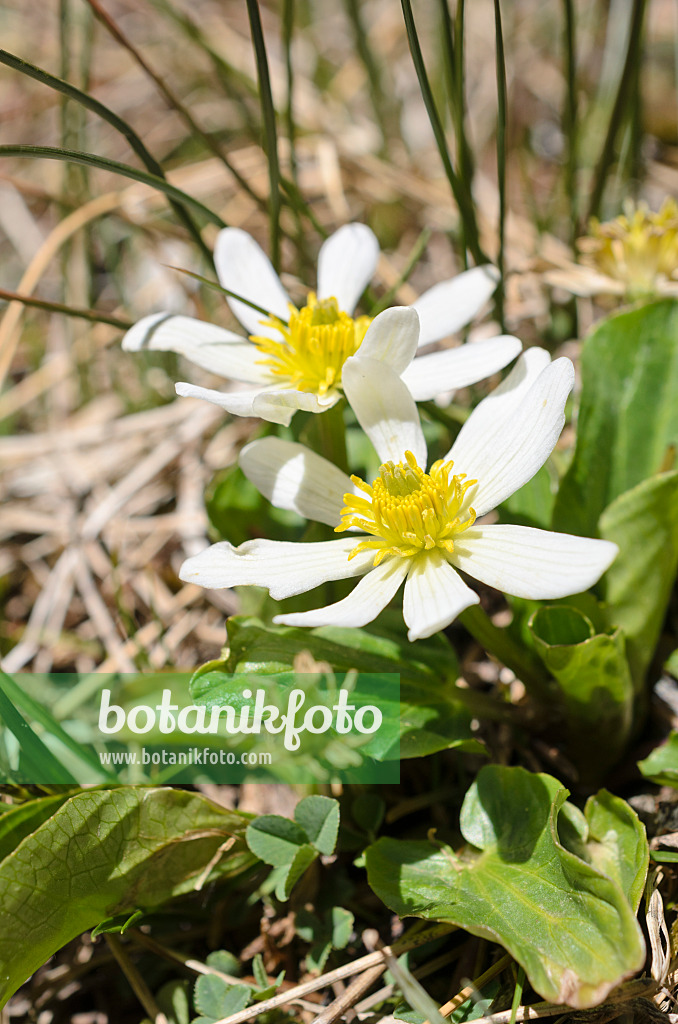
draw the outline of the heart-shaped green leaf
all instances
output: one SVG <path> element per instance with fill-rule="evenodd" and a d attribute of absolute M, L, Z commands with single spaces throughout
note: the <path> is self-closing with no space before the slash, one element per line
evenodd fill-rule
<path fill-rule="evenodd" d="M 558 823 L 559 836 L 565 847 L 593 865 L 616 882 L 626 896 L 633 910 L 637 911 L 644 891 L 649 859 L 649 849 L 644 826 L 628 803 L 602 788 L 596 795 L 589 797 L 583 813 L 571 803 L 563 804 Z"/>
<path fill-rule="evenodd" d="M 558 838 L 557 817 L 568 793 L 555 778 L 517 768 L 485 766 L 468 792 L 461 811 L 461 832 L 472 847 L 458 856 L 449 850 L 437 848 L 433 843 L 380 839 L 367 850 L 368 878 L 376 894 L 397 914 L 454 923 L 476 935 L 501 943 L 523 967 L 533 987 L 546 999 L 580 1008 L 596 1005 L 627 976 L 640 969 L 645 959 L 644 943 L 633 909 L 616 881 L 565 848 Z"/>

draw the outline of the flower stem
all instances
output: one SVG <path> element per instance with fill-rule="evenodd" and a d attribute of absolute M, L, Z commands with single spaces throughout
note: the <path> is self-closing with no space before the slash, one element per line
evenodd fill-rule
<path fill-rule="evenodd" d="M 331 462 L 344 472 L 348 472 L 348 464 L 346 446 L 346 434 L 343 414 L 344 400 L 342 399 L 332 407 L 323 413 L 313 416 L 312 423 L 312 447 Z"/>
<path fill-rule="evenodd" d="M 494 625 L 485 611 L 477 604 L 466 609 L 460 617 L 460 621 L 479 644 L 500 661 L 516 675 L 535 696 L 539 697 L 546 694 L 547 676 L 537 659 L 517 643 L 508 635 L 507 631 Z"/>

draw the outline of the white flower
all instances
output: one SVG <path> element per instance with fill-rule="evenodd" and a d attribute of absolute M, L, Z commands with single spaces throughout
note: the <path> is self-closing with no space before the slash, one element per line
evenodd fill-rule
<path fill-rule="evenodd" d="M 269 317 L 236 299 L 228 298 L 229 306 L 249 334 L 249 339 L 218 326 L 188 317 L 164 312 L 145 317 L 126 333 L 122 346 L 128 350 L 152 349 L 176 351 L 200 366 L 226 378 L 252 385 L 251 390 L 223 392 L 183 383 L 176 385 L 179 395 L 207 399 L 235 415 L 258 417 L 287 426 L 297 409 L 318 413 L 334 405 L 341 396 L 343 363 L 357 351 L 369 349 L 372 358 L 383 360 L 401 374 L 415 400 L 429 400 L 437 395 L 478 381 L 505 367 L 522 350 L 519 339 L 506 335 L 420 357 L 410 366 L 418 348 L 460 330 L 480 311 L 496 287 L 497 271 L 491 266 L 479 266 L 434 286 L 409 307 L 394 307 L 372 321 L 366 316 L 353 317 L 356 304 L 375 271 L 379 255 L 377 239 L 366 225 L 347 224 L 327 239 L 319 252 L 317 293 L 309 293 L 306 306 L 298 310 L 291 302 L 268 258 L 251 236 L 241 229 L 227 228 L 218 233 L 214 260 L 221 285 L 269 312 Z M 414 333 L 418 317 L 420 328 L 418 338 Z"/>
<path fill-rule="evenodd" d="M 475 408 L 447 455 L 425 472 L 427 451 L 415 404 L 395 371 L 355 356 L 345 368 L 344 384 L 355 413 L 383 463 L 371 486 L 345 473 L 301 445 L 270 437 L 250 443 L 241 454 L 242 470 L 275 505 L 347 532 L 340 539 L 316 543 L 296 543 L 257 539 L 235 547 L 222 541 L 183 563 L 181 579 L 212 588 L 252 585 L 265 586 L 277 601 L 306 591 L 328 581 L 358 576 L 363 577 L 345 600 L 313 611 L 277 616 L 275 622 L 295 626 L 363 626 L 377 616 L 405 581 L 403 612 L 410 640 L 426 637 L 448 625 L 461 611 L 479 600 L 456 570 L 509 594 L 532 599 L 553 599 L 584 591 L 597 581 L 619 551 L 614 543 L 514 525 L 478 523 L 479 519 L 531 479 L 551 453 L 563 427 L 565 402 L 573 384 L 573 364 L 562 358 L 551 363 L 547 351 L 532 348 L 523 355 L 505 381 Z M 374 391 L 372 374 L 378 372 L 379 387 Z"/>

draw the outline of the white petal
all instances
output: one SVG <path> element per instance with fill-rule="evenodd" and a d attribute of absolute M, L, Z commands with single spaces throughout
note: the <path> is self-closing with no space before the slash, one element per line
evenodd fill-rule
<path fill-rule="evenodd" d="M 486 417 L 473 423 L 470 416 L 448 454 L 454 460 L 454 473 L 466 473 L 468 477 L 478 480 L 477 487 L 469 492 L 469 501 L 479 517 L 491 510 L 530 480 L 545 462 L 557 442 L 565 422 L 564 407 L 574 382 L 574 370 L 569 358 L 560 358 L 545 368 L 510 415 L 501 416 L 491 424 Z"/>
<path fill-rule="evenodd" d="M 172 351 L 182 355 L 198 366 L 227 378 L 250 383 L 263 382 L 270 379 L 270 373 L 261 364 L 262 357 L 257 348 L 241 336 L 216 325 L 190 317 L 163 312 L 145 317 L 131 328 L 123 337 L 122 346 L 127 351 L 149 350 Z"/>
<path fill-rule="evenodd" d="M 348 554 L 362 538 L 352 537 L 315 543 L 287 542 L 259 539 L 245 542 L 236 548 L 228 542 L 217 543 L 184 562 L 179 574 L 183 581 L 214 589 L 244 585 L 255 585 L 267 588 L 274 599 L 279 600 L 311 590 L 327 581 L 350 578 L 367 572 L 373 563 L 374 551 L 362 552 L 349 561 Z"/>
<path fill-rule="evenodd" d="M 401 374 L 410 365 L 417 351 L 419 331 L 419 320 L 416 311 L 411 307 L 390 307 L 378 315 L 372 322 L 367 331 L 358 351 L 359 357 L 373 359 L 389 365 L 396 373 Z"/>
<path fill-rule="evenodd" d="M 210 402 L 237 416 L 262 418 L 266 421 L 288 426 L 295 412 L 301 410 L 319 413 L 333 406 L 339 398 L 338 392 L 329 393 L 326 399 L 321 401 L 312 393 L 289 390 L 275 390 L 264 388 L 248 391 L 222 392 L 197 386 L 184 382 L 176 383 L 176 393 L 183 397 L 199 398 Z"/>
<path fill-rule="evenodd" d="M 274 623 L 295 626 L 316 626 L 331 625 L 349 627 L 360 627 L 372 621 L 385 608 L 399 588 L 407 572 L 407 558 L 392 557 L 385 560 L 366 574 L 348 596 L 337 603 L 307 612 L 275 616 Z"/>
<path fill-rule="evenodd" d="M 244 474 L 275 507 L 294 511 L 302 516 L 335 527 L 340 521 L 344 494 L 355 490 L 349 477 L 331 463 L 303 445 L 272 437 L 250 442 L 240 453 L 239 462 Z"/>
<path fill-rule="evenodd" d="M 255 303 L 270 313 L 286 321 L 289 317 L 289 297 L 270 261 L 258 244 L 247 232 L 237 228 L 225 228 L 220 231 L 217 237 L 214 255 L 216 269 L 220 284 L 225 288 Z M 236 299 L 226 298 L 233 313 L 250 334 L 278 337 L 278 332 L 273 328 L 261 326 L 264 315 Z"/>
<path fill-rule="evenodd" d="M 254 410 L 256 415 L 265 420 L 272 422 L 284 422 L 277 417 L 290 415 L 299 410 L 315 413 L 322 413 L 336 404 L 341 397 L 338 391 L 331 390 L 324 396 L 320 397 L 313 393 L 283 388 L 260 393 L 254 400 Z"/>
<path fill-rule="evenodd" d="M 473 526 L 456 539 L 451 561 L 465 572 L 484 583 L 511 595 L 532 599 L 554 599 L 582 592 L 594 585 L 611 564 L 618 552 L 617 546 L 608 541 L 585 538 L 528 527 L 505 524 Z"/>
<path fill-rule="evenodd" d="M 499 336 L 426 355 L 418 356 L 402 374 L 402 379 L 407 385 L 415 401 L 427 401 L 444 392 L 458 389 L 480 381 L 503 368 L 521 352 L 522 344 L 519 339 L 512 336 Z"/>
<path fill-rule="evenodd" d="M 185 382 L 178 382 L 175 386 L 176 393 L 181 397 L 196 398 L 208 401 L 220 407 L 233 415 L 245 417 L 256 417 L 253 407 L 254 400 L 267 390 L 261 387 L 254 390 L 247 390 L 228 392 L 223 392 L 198 386 Z M 288 425 L 292 415 L 291 411 L 287 419 L 276 421 Z"/>
<path fill-rule="evenodd" d="M 542 371 L 551 361 L 550 354 L 544 349 L 533 347 L 524 351 L 506 378 L 485 398 L 476 407 L 464 425 L 457 440 L 463 439 L 463 444 L 469 444 L 471 435 L 480 438 L 503 419 L 510 419 L 520 407 L 527 393 Z M 453 457 L 451 450 L 447 457 Z"/>
<path fill-rule="evenodd" d="M 379 257 L 379 244 L 373 232 L 365 225 L 358 223 L 345 225 L 328 238 L 322 245 L 318 259 L 318 282 L 317 293 L 319 299 L 336 297 L 340 308 L 347 313 L 352 314 L 363 292 L 375 273 Z"/>
<path fill-rule="evenodd" d="M 382 463 L 388 461 L 402 461 L 407 450 L 411 451 L 422 468 L 426 465 L 427 450 L 416 405 L 403 381 L 387 364 L 354 356 L 347 360 L 342 370 L 342 382 L 346 396 L 360 424 L 372 443 Z"/>
<path fill-rule="evenodd" d="M 480 311 L 496 289 L 499 278 L 498 270 L 490 265 L 483 265 L 464 272 L 449 280 L 438 283 L 421 295 L 413 305 L 419 314 L 421 323 L 420 346 L 439 340 L 458 331 L 472 320 Z"/>
<path fill-rule="evenodd" d="M 544 273 L 543 278 L 546 283 L 554 287 L 560 287 L 580 297 L 589 297 L 602 294 L 610 294 L 623 295 L 625 290 L 623 283 L 596 271 L 592 268 L 573 264 L 565 269 L 553 269 Z"/>
<path fill-rule="evenodd" d="M 466 585 L 437 548 L 414 558 L 405 584 L 403 608 L 404 619 L 409 628 L 407 638 L 411 641 L 430 636 L 449 624 L 466 608 L 479 602 L 479 596 Z"/>

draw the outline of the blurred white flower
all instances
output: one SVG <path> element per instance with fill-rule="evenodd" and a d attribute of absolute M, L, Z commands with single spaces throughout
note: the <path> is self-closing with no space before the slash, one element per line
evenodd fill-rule
<path fill-rule="evenodd" d="M 229 228 L 220 231 L 215 248 L 215 262 L 221 286 L 269 312 L 268 316 L 241 301 L 227 296 L 229 306 L 250 336 L 246 338 L 221 327 L 189 317 L 162 312 L 144 318 L 125 334 L 122 346 L 128 350 L 152 349 L 176 351 L 203 368 L 230 379 L 252 385 L 252 390 L 222 392 L 185 383 L 176 385 L 179 395 L 207 399 L 235 415 L 252 416 L 287 425 L 298 408 L 319 414 L 341 398 L 343 366 L 358 350 L 395 368 L 417 401 L 477 382 L 506 366 L 522 349 L 518 338 L 502 336 L 414 358 L 418 348 L 460 330 L 482 309 L 496 287 L 497 273 L 494 267 L 481 265 L 429 289 L 410 307 L 395 307 L 374 318 L 353 315 L 358 300 L 375 271 L 380 251 L 374 234 L 366 225 L 348 224 L 327 239 L 319 252 L 317 293 L 309 292 L 306 305 L 299 309 L 292 304 L 268 258 L 251 236 L 241 229 Z"/>
<path fill-rule="evenodd" d="M 550 455 L 564 425 L 564 406 L 573 383 L 573 367 L 568 359 L 551 360 L 543 349 L 529 349 L 504 382 L 473 411 L 447 455 L 425 471 L 427 451 L 416 407 L 404 383 L 390 367 L 368 358 L 354 357 L 344 367 L 344 388 L 359 421 L 383 462 L 371 485 L 346 474 L 304 446 L 271 437 L 249 443 L 240 456 L 244 473 L 274 505 L 332 526 L 346 536 L 326 542 L 298 543 L 256 539 L 235 547 L 222 541 L 183 563 L 181 579 L 211 588 L 256 585 L 266 587 L 277 601 L 309 590 L 327 581 L 362 576 L 346 599 L 314 611 L 276 616 L 275 622 L 295 626 L 362 626 L 374 619 L 405 582 L 403 611 L 410 641 L 430 635 L 446 626 L 462 611 L 479 600 L 456 570 L 509 594 L 532 599 L 553 599 L 583 591 L 596 582 L 618 553 L 613 543 L 515 525 L 478 523 L 480 518 L 529 481 Z"/>

